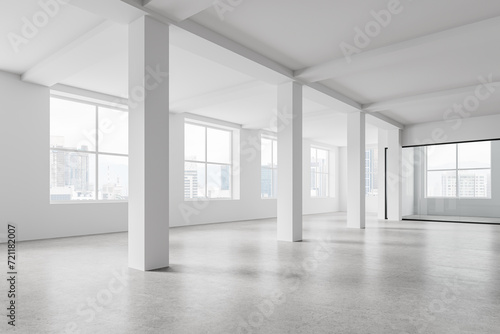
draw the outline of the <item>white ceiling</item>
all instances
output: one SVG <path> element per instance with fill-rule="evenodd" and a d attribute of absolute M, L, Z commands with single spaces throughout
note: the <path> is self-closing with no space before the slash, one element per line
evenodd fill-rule
<path fill-rule="evenodd" d="M 500 69 L 497 65 L 500 54 L 500 1 L 482 0 L 401 1 L 402 8 L 360 54 L 354 55 L 351 64 L 345 60 L 339 46 L 343 42 L 354 45 L 355 27 L 364 28 L 373 18 L 371 12 L 387 9 L 388 1 L 292 0 L 257 0 L 237 2 L 222 1 L 228 10 L 224 12 L 210 0 L 151 0 L 143 9 L 139 0 L 74 0 L 68 5 L 62 5 L 33 38 L 16 53 L 5 37 L 0 41 L 0 70 L 24 75 L 25 79 L 43 76 L 51 76 L 46 82 L 55 82 L 121 97 L 127 96 L 127 23 L 147 11 L 158 18 L 166 17 L 171 23 L 171 57 L 170 62 L 171 108 L 172 112 L 189 112 L 237 123 L 249 128 L 267 128 L 276 104 L 276 84 L 287 79 L 287 71 L 307 84 L 317 82 L 327 93 L 312 93 L 310 88 L 304 92 L 304 136 L 320 142 L 342 146 L 346 144 L 346 113 L 353 109 L 342 102 L 350 99 L 372 112 L 381 114 L 405 125 L 442 120 L 447 109 L 467 98 L 479 83 L 478 77 L 490 75 L 494 81 L 500 80 Z M 42 10 L 37 0 L 21 0 L 0 3 L 0 32 L 6 37 L 11 32 L 21 34 L 23 16 L 30 20 Z M 472 117 L 499 113 L 500 93 L 496 92 L 472 113 Z M 109 41 L 107 47 L 89 32 L 98 26 Z M 55 72 L 46 64 L 71 63 L 75 66 Z M 210 42 L 183 29 L 194 26 L 203 35 L 213 37 Z M 367 124 L 367 142 L 376 142 L 376 129 Z M 223 44 L 236 42 L 231 50 L 218 46 L 218 40 Z M 78 47 L 85 51 L 76 56 L 69 51 Z M 259 60 L 255 62 L 240 55 L 246 53 Z M 267 68 L 275 66 L 283 73 Z M 341 97 L 337 101 L 330 96 Z"/>
<path fill-rule="evenodd" d="M 86 32 L 93 28 L 103 21 L 103 17 L 98 17 L 76 7 L 67 5 L 62 6 L 58 9 L 57 14 L 49 19 L 47 24 L 33 32 L 33 38 L 27 38 L 27 43 L 19 45 L 19 52 L 15 52 L 7 36 L 12 33 L 22 37 L 22 29 L 25 24 L 22 17 L 33 23 L 33 16 L 42 11 L 38 0 L 20 0 L 18 1 L 2 1 L 0 5 L 0 32 L 4 37 L 0 39 L 0 70 L 18 74 L 22 74 L 38 63 Z"/>

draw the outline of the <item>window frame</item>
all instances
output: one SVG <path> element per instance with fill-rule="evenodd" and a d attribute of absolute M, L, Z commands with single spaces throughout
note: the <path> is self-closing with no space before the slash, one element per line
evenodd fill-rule
<path fill-rule="evenodd" d="M 331 185 L 330 187 L 331 181 L 331 175 L 330 170 L 331 166 L 330 149 L 324 147 L 313 145 L 311 145 L 310 148 L 309 160 L 310 164 L 312 163 L 312 159 L 311 158 L 313 149 L 314 150 L 316 150 L 316 161 L 317 159 L 317 150 L 324 151 L 328 154 L 327 155 L 328 167 L 327 172 L 316 172 L 318 171 L 313 172 L 312 168 L 313 168 L 311 164 L 310 167 L 310 171 L 309 175 L 316 174 L 316 178 L 317 180 L 317 175 L 326 175 L 327 177 L 327 184 L 326 195 L 324 196 L 313 196 L 311 193 L 312 187 L 313 189 L 313 185 L 311 182 L 309 192 L 310 197 L 315 199 L 330 198 L 331 196 Z"/>
<path fill-rule="evenodd" d="M 269 200 L 277 199 L 277 180 L 274 180 L 274 173 L 276 170 L 276 176 L 277 178 L 278 168 L 278 161 L 274 162 L 274 142 L 276 142 L 276 149 L 278 144 L 276 136 L 265 134 L 261 134 L 261 153 L 262 151 L 262 139 L 272 140 L 271 141 L 271 167 L 263 167 L 262 164 L 262 160 L 261 163 L 260 167 L 261 173 L 261 199 L 265 200 Z M 262 170 L 263 168 L 267 169 L 271 171 L 271 191 L 274 196 L 268 197 L 263 197 L 262 188 Z M 276 189 L 274 189 L 275 187 L 275 183 L 276 185 Z"/>
<path fill-rule="evenodd" d="M 433 145 L 429 145 L 425 146 L 426 151 L 425 156 L 425 198 L 434 199 L 454 199 L 458 200 L 462 199 L 473 200 L 487 200 L 492 198 L 492 192 L 491 190 L 489 196 L 481 197 L 474 197 L 460 196 L 460 180 L 459 175 L 461 171 L 468 171 L 483 170 L 490 171 L 490 176 L 491 178 L 492 162 L 491 158 L 492 156 L 492 149 L 491 140 L 484 140 L 480 141 L 462 142 L 450 143 L 446 143 Z M 472 143 L 476 143 L 479 142 L 490 142 L 490 157 L 489 168 L 459 168 L 459 145 L 463 144 Z M 428 172 L 454 172 L 455 174 L 456 185 L 455 188 L 455 196 L 430 196 L 428 192 L 429 191 L 428 178 Z M 446 168 L 440 169 L 435 169 L 429 170 L 428 163 L 428 150 L 429 146 L 439 146 L 441 145 L 455 145 L 455 168 L 453 169 Z"/>
<path fill-rule="evenodd" d="M 373 197 L 378 196 L 378 186 L 375 188 L 368 185 L 369 180 L 372 180 L 373 185 L 378 176 L 378 166 L 376 171 L 375 168 L 375 160 L 377 160 L 377 167 L 378 165 L 378 147 L 367 147 L 365 150 L 365 167 L 364 165 L 365 171 L 365 196 L 369 196 Z M 371 162 L 370 166 L 373 165 L 374 167 L 373 169 L 366 165 L 369 160 Z M 370 160 L 367 159 L 368 152 L 370 155 Z M 372 193 L 376 188 L 377 192 L 377 193 Z M 372 192 L 367 192 L 370 187 Z"/>
<path fill-rule="evenodd" d="M 184 164 L 183 173 L 185 178 L 185 164 L 188 163 L 204 164 L 205 180 L 205 196 L 201 197 L 189 198 L 185 197 L 185 187 L 183 195 L 184 201 L 222 201 L 235 200 L 234 191 L 234 143 L 233 145 L 234 137 L 234 130 L 225 127 L 198 121 L 193 119 L 185 119 L 184 121 L 184 133 L 186 124 L 197 126 L 205 128 L 205 141 L 204 154 L 205 158 L 204 161 L 188 160 L 185 155 L 186 144 L 184 142 L 183 154 L 184 152 Z M 230 132 L 230 155 L 229 159 L 230 163 L 208 162 L 208 128 L 223 131 Z M 230 197 L 216 198 L 208 197 L 208 165 L 229 166 L 230 172 Z"/>
<path fill-rule="evenodd" d="M 52 200 L 50 197 L 50 185 L 49 188 L 49 200 L 50 204 L 91 204 L 100 203 L 104 204 L 108 203 L 128 203 L 128 199 L 99 199 L 99 155 L 124 157 L 129 158 L 129 154 L 99 152 L 99 109 L 102 108 L 110 109 L 128 113 L 128 108 L 122 107 L 124 108 L 115 105 L 86 100 L 84 97 L 78 98 L 71 97 L 50 93 L 50 99 L 57 99 L 94 106 L 95 118 L 95 146 L 94 150 L 89 150 L 85 151 L 74 149 L 51 147 L 49 139 L 49 156 L 54 151 L 58 151 L 72 153 L 86 153 L 95 155 L 95 186 L 94 193 L 95 199 L 83 200 Z M 50 128 L 49 126 L 49 138 L 50 136 Z"/>

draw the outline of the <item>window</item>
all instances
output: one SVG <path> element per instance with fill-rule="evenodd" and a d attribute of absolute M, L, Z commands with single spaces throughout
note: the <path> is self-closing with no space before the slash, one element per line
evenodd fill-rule
<path fill-rule="evenodd" d="M 80 102 L 53 97 L 50 102 L 50 202 L 93 200 L 126 200 L 128 196 L 128 112 L 123 109 L 102 106 L 81 101 Z"/>
<path fill-rule="evenodd" d="M 427 147 L 427 197 L 462 198 L 491 198 L 491 141 L 480 142 L 438 145 Z"/>
<path fill-rule="evenodd" d="M 311 148 L 311 197 L 329 197 L 329 152 L 328 150 L 312 147 Z"/>
<path fill-rule="evenodd" d="M 261 198 L 276 198 L 277 194 L 277 139 L 273 137 L 263 136 L 261 138 Z"/>
<path fill-rule="evenodd" d="M 365 155 L 365 194 L 369 196 L 378 196 L 378 182 L 377 178 L 378 172 L 378 149 L 372 148 L 366 150 Z"/>
<path fill-rule="evenodd" d="M 232 188 L 232 167 L 233 163 L 232 154 L 232 149 L 233 131 L 201 124 L 185 122 L 185 160 L 184 183 L 184 195 L 185 199 L 207 198 L 212 199 L 230 199 L 233 197 Z"/>

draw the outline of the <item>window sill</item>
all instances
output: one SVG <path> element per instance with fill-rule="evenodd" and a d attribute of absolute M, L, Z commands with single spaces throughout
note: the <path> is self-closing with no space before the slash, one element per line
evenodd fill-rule
<path fill-rule="evenodd" d="M 425 197 L 425 199 L 441 199 L 458 200 L 490 200 L 493 198 L 491 197 Z"/>
<path fill-rule="evenodd" d="M 128 203 L 128 201 L 126 200 L 76 200 L 74 201 L 50 201 L 51 206 L 52 205 L 62 205 L 75 204 L 79 205 L 88 204 L 109 204 L 124 203 Z"/>
<path fill-rule="evenodd" d="M 239 201 L 239 199 L 229 198 L 192 198 L 194 199 L 189 198 L 185 198 L 184 201 L 187 202 L 202 202 L 221 201 Z"/>

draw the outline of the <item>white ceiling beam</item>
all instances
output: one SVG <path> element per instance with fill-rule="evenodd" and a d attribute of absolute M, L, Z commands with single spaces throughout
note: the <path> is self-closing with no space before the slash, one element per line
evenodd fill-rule
<path fill-rule="evenodd" d="M 142 5 L 151 9 L 166 17 L 178 22 L 185 20 L 192 16 L 197 14 L 202 11 L 212 6 L 217 2 L 213 0 L 167 0 L 169 1 L 161 0 L 143 0 Z"/>
<path fill-rule="evenodd" d="M 229 66 L 235 65 L 234 69 L 243 73 L 247 73 L 253 77 L 261 72 L 271 70 L 274 78 L 272 83 L 277 84 L 292 80 L 298 81 L 329 96 L 350 108 L 361 109 L 361 105 L 344 95 L 322 85 L 314 83 L 305 82 L 294 77 L 294 71 L 273 60 L 207 28 L 189 19 L 179 22 L 168 18 L 147 7 L 142 6 L 142 0 L 120 0 L 130 5 L 142 10 L 149 15 L 162 22 L 176 26 L 186 31 L 202 38 L 216 45 L 229 52 L 239 56 L 237 61 L 233 56 L 230 63 L 223 62 L 224 65 Z M 203 56 L 203 52 L 198 53 Z"/>
<path fill-rule="evenodd" d="M 184 50 L 207 59 L 231 69 L 235 70 L 252 78 L 271 84 L 276 85 L 290 80 L 289 78 L 281 74 L 271 70 L 251 60 L 241 56 L 231 51 L 193 34 L 185 31 L 178 27 L 172 26 L 170 30 L 170 44 Z"/>
<path fill-rule="evenodd" d="M 382 47 L 351 55 L 349 60 L 345 57 L 339 58 L 320 64 L 296 71 L 295 72 L 296 77 L 311 82 L 316 82 L 324 80 L 331 79 L 354 72 L 380 67 L 394 63 L 394 59 L 407 60 L 420 57 L 426 54 L 438 52 L 455 47 L 463 47 L 466 40 L 472 43 L 478 43 L 487 36 L 486 32 L 490 35 L 500 29 L 500 17 L 494 17 L 494 18 L 469 24 L 416 38 Z M 477 39 L 478 34 L 482 37 Z"/>
<path fill-rule="evenodd" d="M 351 99 L 320 83 L 312 82 L 308 82 L 301 80 L 297 80 L 307 87 L 311 89 L 305 89 L 305 96 L 313 101 L 317 102 L 326 106 L 330 106 L 336 111 L 343 112 L 347 113 L 361 110 L 363 105 Z M 334 98 L 333 102 L 331 98 Z"/>
<path fill-rule="evenodd" d="M 389 130 L 395 129 L 399 129 L 403 130 L 405 126 L 403 124 L 396 121 L 382 114 L 378 113 L 366 113 L 366 122 L 375 126 L 378 128 Z"/>
<path fill-rule="evenodd" d="M 478 84 L 451 89 L 435 91 L 423 94 L 413 95 L 387 101 L 377 102 L 372 103 L 363 105 L 362 108 L 364 111 L 371 112 L 377 112 L 389 110 L 393 109 L 410 104 L 414 104 L 435 99 L 457 95 L 468 94 L 475 94 L 476 90 L 481 87 L 481 83 Z M 491 87 L 500 87 L 500 82 L 493 81 L 487 84 Z"/>
<path fill-rule="evenodd" d="M 293 78 L 293 71 L 282 65 L 250 49 L 195 22 L 189 19 L 181 22 L 177 22 L 164 16 L 148 7 L 144 7 L 138 0 L 120 0 L 130 5 L 142 10 L 147 14 L 164 23 L 176 26 L 195 35 L 203 38 L 213 43 L 261 65 L 282 75 L 284 80 Z"/>
<path fill-rule="evenodd" d="M 97 26 L 48 57 L 31 68 L 21 76 L 23 81 L 25 81 L 49 87 L 63 81 L 72 75 L 88 67 L 117 52 L 115 46 L 115 44 L 109 41 L 114 41 L 124 35 L 120 32 L 126 27 L 114 23 L 110 21 L 103 21 Z"/>
<path fill-rule="evenodd" d="M 272 94 L 276 89 L 272 86 L 255 81 L 251 81 L 243 84 L 234 86 L 205 94 L 176 101 L 170 102 L 170 111 L 176 113 L 182 113 L 191 112 L 201 108 L 217 105 L 254 96 L 258 96 L 271 93 Z"/>
<path fill-rule="evenodd" d="M 123 24 L 129 24 L 144 14 L 143 11 L 129 5 L 121 1 L 113 0 L 70 0 L 68 4 L 89 12 L 99 17 L 102 17 L 111 21 Z"/>

